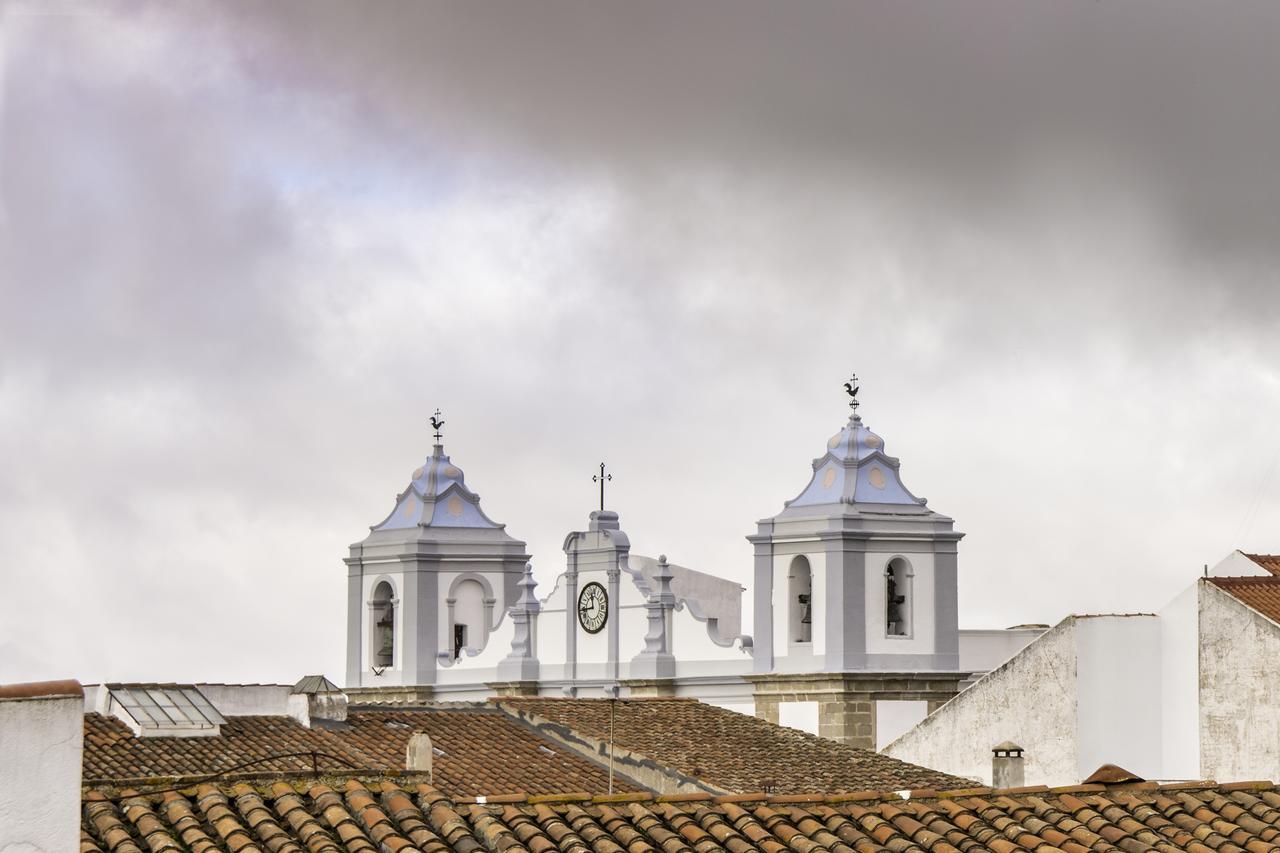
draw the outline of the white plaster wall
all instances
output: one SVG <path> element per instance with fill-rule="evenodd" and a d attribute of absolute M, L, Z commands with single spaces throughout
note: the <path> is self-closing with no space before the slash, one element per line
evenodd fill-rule
<path fill-rule="evenodd" d="M 815 701 L 801 701 L 799 702 L 783 702 L 779 704 L 779 725 L 799 729 L 817 736 L 819 724 L 819 703 Z"/>
<path fill-rule="evenodd" d="M 490 633 L 485 647 L 473 653 L 465 650 L 459 660 L 446 664 L 442 663 L 437 669 L 437 684 L 452 684 L 467 683 L 482 684 L 498 680 L 496 670 L 498 663 L 511 653 L 515 632 L 515 623 L 508 614 Z"/>
<path fill-rule="evenodd" d="M 196 684 L 197 688 L 224 717 L 252 715 L 265 715 L 282 716 L 287 714 L 290 693 L 292 689 L 290 685 L 270 685 Z"/>
<path fill-rule="evenodd" d="M 959 669 L 964 672 L 985 673 L 999 666 L 1011 658 L 1049 628 L 977 629 L 960 629 L 959 634 Z"/>
<path fill-rule="evenodd" d="M 1009 739 L 1026 749 L 1026 780 L 1028 784 L 1069 784 L 1077 782 L 1077 732 L 1075 620 L 1070 617 L 1033 642 L 1019 654 L 968 688 L 882 751 L 893 757 L 991 784 L 991 747 Z"/>
<path fill-rule="evenodd" d="M 1271 576 L 1269 572 L 1247 557 L 1241 551 L 1237 550 L 1232 552 L 1210 569 L 1210 576 L 1217 577 L 1252 576 Z"/>
<path fill-rule="evenodd" d="M 1280 626 L 1211 584 L 1203 582 L 1199 599 L 1200 644 L 1199 649 L 1200 731 L 1201 776 L 1223 780 L 1280 779 Z"/>
<path fill-rule="evenodd" d="M 685 605 L 673 611 L 671 615 L 671 651 L 677 662 L 677 675 L 683 676 L 709 674 L 716 674 L 726 664 L 732 666 L 742 664 L 745 671 L 750 668 L 751 658 L 738 645 L 722 646 L 716 643 L 708 629 L 708 623 L 694 617 L 689 606 Z M 643 648 L 643 633 L 641 633 L 639 648 Z M 647 619 L 643 630 L 647 631 Z"/>
<path fill-rule="evenodd" d="M 79 848 L 81 775 L 84 699 L 79 695 L 53 697 L 0 699 L 0 852 L 9 853 L 68 853 Z"/>
<path fill-rule="evenodd" d="M 875 704 L 876 749 L 880 750 L 912 728 L 927 716 L 928 702 L 923 700 L 877 700 Z"/>
<path fill-rule="evenodd" d="M 1086 778 L 1105 763 L 1117 764 L 1145 779 L 1162 778 L 1161 705 L 1161 634 L 1158 616 L 1146 615 L 1076 617 L 1076 646 L 1078 706 L 1078 742 L 1077 767 L 1078 779 Z M 1031 746 L 1016 740 L 1030 752 Z"/>
<path fill-rule="evenodd" d="M 867 634 L 867 653 L 872 654 L 932 654 L 935 650 L 935 574 L 932 554 L 867 553 L 865 568 L 865 622 Z M 887 590 L 885 569 L 894 557 L 902 557 L 910 563 L 913 571 L 910 596 L 907 603 L 911 606 L 910 637 L 886 637 Z"/>
<path fill-rule="evenodd" d="M 1161 721 L 1162 757 L 1160 779 L 1185 780 L 1202 778 L 1200 766 L 1199 691 L 1199 618 L 1198 613 L 1201 581 L 1196 581 L 1160 611 L 1161 639 Z"/>

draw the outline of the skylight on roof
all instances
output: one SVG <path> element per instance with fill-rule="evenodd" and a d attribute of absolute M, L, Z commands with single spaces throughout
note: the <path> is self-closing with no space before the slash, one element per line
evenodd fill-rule
<path fill-rule="evenodd" d="M 108 685 L 114 712 L 127 722 L 131 722 L 137 732 L 148 735 L 172 735 L 202 733 L 214 734 L 226 720 L 196 687 L 189 685 Z"/>

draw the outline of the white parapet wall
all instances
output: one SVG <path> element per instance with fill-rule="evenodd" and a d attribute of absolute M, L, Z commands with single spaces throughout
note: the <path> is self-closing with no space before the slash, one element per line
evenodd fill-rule
<path fill-rule="evenodd" d="M 1280 775 L 1280 625 L 1205 580 L 1201 582 L 1199 601 L 1199 713 L 1201 778 L 1234 780 L 1275 779 Z"/>
<path fill-rule="evenodd" d="M 1033 642 L 1014 657 L 963 692 L 882 750 L 893 757 L 988 784 L 992 781 L 992 746 L 1008 740 L 1026 748 L 1026 778 L 1029 783 L 1065 784 L 1076 781 L 1077 751 L 1076 619 L 1070 617 Z"/>
<path fill-rule="evenodd" d="M 1118 764 L 1145 778 L 1161 778 L 1163 766 L 1161 700 L 1162 635 L 1160 617 L 1152 614 L 1070 616 L 882 750 L 893 757 L 992 784 L 992 747 L 1010 740 L 1025 750 L 1025 779 L 1027 784 L 1065 785 L 1077 783 L 1105 763 Z"/>
<path fill-rule="evenodd" d="M 79 848 L 81 768 L 83 743 L 84 696 L 81 685 L 74 680 L 0 686 L 0 851 L 7 853 L 65 853 Z"/>

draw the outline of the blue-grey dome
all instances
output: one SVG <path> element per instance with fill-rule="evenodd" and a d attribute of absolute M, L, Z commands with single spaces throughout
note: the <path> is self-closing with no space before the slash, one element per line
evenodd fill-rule
<path fill-rule="evenodd" d="M 799 496 L 785 504 L 789 507 L 830 504 L 888 504 L 922 506 L 925 502 L 911 494 L 902 483 L 899 476 L 899 461 L 885 453 L 883 439 L 864 425 L 855 413 L 842 429 L 828 440 L 826 453 L 813 461 L 813 474 L 809 483 Z"/>

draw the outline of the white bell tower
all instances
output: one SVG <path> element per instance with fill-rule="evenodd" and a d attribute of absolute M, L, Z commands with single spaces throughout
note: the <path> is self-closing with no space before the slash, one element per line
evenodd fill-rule
<path fill-rule="evenodd" d="M 409 485 L 397 495 L 394 508 L 362 541 L 351 546 L 346 562 L 348 571 L 347 688 L 392 689 L 410 699 L 429 699 L 440 669 L 483 650 L 507 608 L 520 600 L 519 584 L 529 559 L 524 542 L 515 539 L 481 510 L 479 495 L 467 488 L 462 470 L 445 454 L 439 429 L 443 426 L 438 410 L 431 423 L 436 430 L 433 453 L 411 476 Z"/>
<path fill-rule="evenodd" d="M 886 454 L 883 439 L 868 428 L 857 413 L 857 377 L 845 384 L 852 410 L 847 424 L 828 440 L 825 452 L 813 461 L 809 483 L 779 514 L 759 521 L 756 534 L 748 538 L 754 545 L 754 633 L 757 712 L 775 719 L 780 704 L 799 701 L 797 696 L 830 693 L 825 714 L 815 722 L 821 734 L 875 749 L 875 705 L 883 701 L 912 701 L 924 706 L 943 702 L 958 690 L 957 545 L 963 534 L 954 530 L 952 519 L 932 510 L 901 483 L 899 460 Z M 821 713 L 815 700 L 813 714 Z"/>

